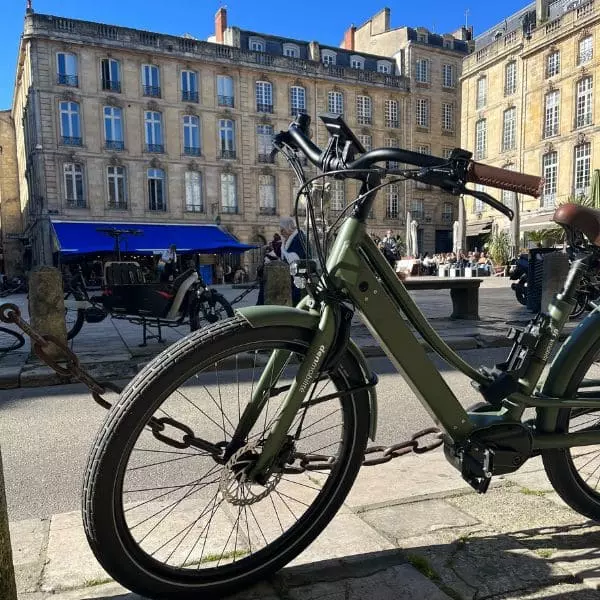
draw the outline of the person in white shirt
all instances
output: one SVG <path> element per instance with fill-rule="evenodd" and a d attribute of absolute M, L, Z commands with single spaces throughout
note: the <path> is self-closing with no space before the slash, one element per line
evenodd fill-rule
<path fill-rule="evenodd" d="M 290 264 L 298 260 L 303 260 L 307 258 L 306 251 L 306 239 L 303 232 L 299 231 L 296 227 L 296 223 L 295 218 L 291 217 L 282 217 L 280 221 L 280 229 L 284 242 L 282 246 L 281 259 Z M 301 291 L 292 284 L 292 300 L 293 304 L 297 304 L 301 297 Z"/>

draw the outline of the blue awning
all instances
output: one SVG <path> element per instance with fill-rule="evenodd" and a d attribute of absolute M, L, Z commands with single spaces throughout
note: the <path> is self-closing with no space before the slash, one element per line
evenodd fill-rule
<path fill-rule="evenodd" d="M 163 224 L 104 222 L 95 221 L 91 222 L 52 220 L 58 251 L 66 255 L 111 252 L 115 250 L 115 239 L 118 233 L 121 252 L 151 255 L 166 250 L 171 244 L 175 244 L 179 253 L 203 253 L 207 254 L 224 253 L 241 253 L 256 247 L 241 243 L 230 234 L 215 225 L 207 224 Z"/>

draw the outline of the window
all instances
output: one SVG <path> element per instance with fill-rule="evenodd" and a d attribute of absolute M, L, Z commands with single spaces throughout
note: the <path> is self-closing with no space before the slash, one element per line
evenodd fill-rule
<path fill-rule="evenodd" d="M 237 189 L 236 175 L 229 173 L 221 173 L 221 211 L 225 213 L 231 213 L 235 214 L 238 212 Z"/>
<path fill-rule="evenodd" d="M 545 138 L 555 136 L 559 134 L 559 119 L 560 97 L 560 93 L 557 89 L 546 94 L 545 99 L 544 137 Z"/>
<path fill-rule="evenodd" d="M 430 70 L 429 66 L 430 64 L 428 59 L 417 59 L 415 65 L 415 80 L 419 83 L 429 83 L 430 79 Z"/>
<path fill-rule="evenodd" d="M 57 84 L 76 87 L 78 86 L 78 64 L 77 57 L 75 54 L 63 52 L 59 52 L 57 55 Z"/>
<path fill-rule="evenodd" d="M 158 152 L 160 153 L 164 152 L 162 129 L 162 116 L 160 112 L 150 111 L 145 111 L 145 134 L 146 152 Z"/>
<path fill-rule="evenodd" d="M 386 100 L 384 104 L 385 117 L 385 121 L 386 127 L 393 128 L 399 128 L 399 106 L 397 100 Z"/>
<path fill-rule="evenodd" d="M 251 51 L 260 52 L 265 52 L 265 42 L 262 38 L 254 37 L 250 37 L 249 40 L 249 48 Z"/>
<path fill-rule="evenodd" d="M 296 116 L 300 113 L 306 112 L 306 95 L 305 88 L 300 86 L 290 86 L 290 111 L 292 116 Z"/>
<path fill-rule="evenodd" d="M 431 147 L 427 144 L 419 144 L 421 145 L 417 145 L 417 152 L 418 152 L 422 154 L 430 155 L 431 153 Z"/>
<path fill-rule="evenodd" d="M 502 147 L 502 151 L 513 150 L 516 146 L 516 108 L 512 107 L 504 111 L 503 118 L 503 128 Z"/>
<path fill-rule="evenodd" d="M 392 65 L 388 61 L 384 61 L 381 60 L 377 61 L 377 71 L 380 73 L 387 74 L 391 74 L 392 72 Z"/>
<path fill-rule="evenodd" d="M 516 61 L 510 61 L 505 67 L 505 75 L 504 92 L 505 96 L 507 96 L 515 94 L 517 89 L 517 65 Z"/>
<path fill-rule="evenodd" d="M 256 129 L 257 133 L 258 162 L 263 163 L 269 163 L 274 161 L 271 154 L 273 150 L 273 126 L 269 125 L 259 124 Z"/>
<path fill-rule="evenodd" d="M 195 71 L 185 70 L 181 72 L 181 85 L 182 101 L 187 102 L 199 102 L 198 80 L 198 76 Z"/>
<path fill-rule="evenodd" d="M 283 46 L 283 55 L 289 57 L 295 58 L 299 58 L 300 56 L 300 49 L 298 45 L 288 43 L 284 43 Z"/>
<path fill-rule="evenodd" d="M 473 209 L 475 213 L 480 214 L 484 211 L 484 202 L 481 200 L 477 198 L 474 199 Z M 480 184 L 475 184 L 475 190 L 481 192 L 485 191 L 485 186 L 484 186 Z"/>
<path fill-rule="evenodd" d="M 202 174 L 197 171 L 186 171 L 185 176 L 185 210 L 188 212 L 196 212 L 200 213 L 204 212 L 204 206 L 202 188 Z"/>
<path fill-rule="evenodd" d="M 487 103 L 487 77 L 482 77 L 477 80 L 476 109 L 481 109 L 485 107 Z"/>
<path fill-rule="evenodd" d="M 455 69 L 454 65 L 448 64 L 442 64 L 442 81 L 443 87 L 450 88 L 454 88 L 456 84 Z"/>
<path fill-rule="evenodd" d="M 272 175 L 264 174 L 259 176 L 259 213 L 262 215 L 276 215 L 275 183 L 275 177 Z"/>
<path fill-rule="evenodd" d="M 233 121 L 224 119 L 220 119 L 219 124 L 220 154 L 220 158 L 229 159 L 236 159 L 235 129 L 235 125 Z"/>
<path fill-rule="evenodd" d="M 506 206 L 513 209 L 515 208 L 516 200 L 516 193 L 512 191 L 502 190 L 501 198 L 501 202 Z M 515 169 L 513 164 L 503 167 L 507 170 L 514 171 Z"/>
<path fill-rule="evenodd" d="M 543 197 L 542 201 L 545 208 L 553 208 L 555 204 L 557 190 L 558 156 L 556 150 L 543 155 L 542 162 L 542 171 L 544 180 Z"/>
<path fill-rule="evenodd" d="M 351 56 L 350 62 L 351 68 L 356 69 L 364 69 L 364 58 L 359 56 Z"/>
<path fill-rule="evenodd" d="M 450 158 L 454 150 L 454 148 L 450 147 L 444 147 L 443 149 L 442 156 L 445 158 Z"/>
<path fill-rule="evenodd" d="M 370 96 L 357 95 L 356 99 L 357 105 L 357 122 L 362 125 L 370 125 L 372 121 L 372 105 Z"/>
<path fill-rule="evenodd" d="M 335 52 L 328 50 L 322 50 L 321 53 L 322 60 L 323 64 L 327 66 L 331 66 L 336 65 L 336 62 L 337 56 Z"/>
<path fill-rule="evenodd" d="M 142 75 L 143 95 L 151 97 L 161 97 L 160 71 L 158 66 L 146 64 L 142 66 Z"/>
<path fill-rule="evenodd" d="M 372 148 L 372 136 L 370 135 L 362 134 L 358 134 L 358 139 L 367 152 L 371 150 Z"/>
<path fill-rule="evenodd" d="M 593 57 L 593 40 L 592 36 L 587 36 L 579 41 L 578 62 L 579 65 L 584 64 L 591 61 Z"/>
<path fill-rule="evenodd" d="M 330 91 L 328 94 L 328 111 L 339 115 L 343 114 L 344 110 L 344 98 L 342 92 L 334 91 Z"/>
<path fill-rule="evenodd" d="M 452 223 L 453 221 L 454 213 L 454 209 L 453 204 L 449 202 L 445 202 L 443 207 L 442 218 L 442 222 L 447 223 Z"/>
<path fill-rule="evenodd" d="M 398 148 L 399 146 L 398 140 L 395 138 L 384 138 L 384 147 L 389 148 Z M 400 167 L 400 163 L 393 161 L 386 161 L 386 168 L 391 169 L 397 169 Z"/>
<path fill-rule="evenodd" d="M 413 199 L 411 203 L 411 219 L 418 220 L 422 220 L 424 217 L 424 203 L 422 199 Z"/>
<path fill-rule="evenodd" d="M 396 183 L 391 185 L 386 188 L 386 218 L 391 219 L 398 219 L 399 217 L 400 200 L 399 187 Z"/>
<path fill-rule="evenodd" d="M 418 127 L 429 128 L 429 99 L 419 98 L 416 101 L 416 123 Z"/>
<path fill-rule="evenodd" d="M 558 75 L 560 72 L 560 53 L 558 50 L 551 53 L 547 56 L 546 63 L 546 77 L 549 78 Z"/>
<path fill-rule="evenodd" d="M 574 191 L 576 196 L 587 195 L 590 182 L 591 150 L 591 144 L 588 142 L 575 146 L 575 172 Z"/>
<path fill-rule="evenodd" d="M 80 123 L 79 104 L 74 102 L 65 102 L 59 102 L 60 120 L 60 125 L 62 141 L 63 145 L 79 146 L 82 144 Z"/>
<path fill-rule="evenodd" d="M 449 132 L 453 132 L 455 128 L 454 117 L 454 105 L 450 103 L 442 103 L 442 130 Z"/>
<path fill-rule="evenodd" d="M 127 209 L 127 190 L 126 171 L 125 167 L 119 166 L 107 166 L 108 208 L 123 209 Z"/>
<path fill-rule="evenodd" d="M 233 80 L 230 76 L 218 75 L 217 78 L 217 83 L 218 105 L 221 106 L 234 107 L 234 91 Z"/>
<path fill-rule="evenodd" d="M 117 60 L 111 59 L 103 59 L 101 62 L 102 89 L 119 93 L 121 92 L 120 64 Z"/>
<path fill-rule="evenodd" d="M 485 158 L 487 149 L 487 124 L 485 119 L 482 119 L 476 122 L 475 149 L 475 158 L 476 160 Z"/>
<path fill-rule="evenodd" d="M 428 39 L 428 38 L 427 34 L 422 33 L 418 33 L 417 36 L 417 42 L 426 43 L 427 43 Z"/>
<path fill-rule="evenodd" d="M 65 199 L 69 208 L 85 208 L 86 206 L 84 195 L 83 168 L 81 164 L 73 163 L 65 163 L 63 166 L 63 176 Z"/>
<path fill-rule="evenodd" d="M 273 113 L 273 100 L 272 83 L 261 81 L 256 81 L 256 108 L 257 112 Z"/>
<path fill-rule="evenodd" d="M 200 124 L 199 117 L 192 115 L 185 115 L 183 118 L 184 154 L 188 155 L 197 156 L 201 155 L 200 128 Z"/>
<path fill-rule="evenodd" d="M 110 106 L 104 106 L 104 124 L 105 144 L 107 149 L 118 151 L 124 149 L 124 144 L 122 118 L 122 112 L 121 108 Z"/>
<path fill-rule="evenodd" d="M 577 83 L 576 100 L 576 126 L 577 128 L 586 126 L 592 124 L 592 77 L 589 76 L 584 78 Z"/>
<path fill-rule="evenodd" d="M 165 172 L 161 169 L 151 168 L 147 170 L 148 190 L 148 210 L 153 211 L 166 211 L 165 183 Z"/>
<path fill-rule="evenodd" d="M 344 210 L 346 204 L 345 197 L 345 190 L 344 181 L 338 180 L 333 180 L 331 184 L 331 196 L 330 207 L 331 211 L 335 212 L 339 212 Z"/>

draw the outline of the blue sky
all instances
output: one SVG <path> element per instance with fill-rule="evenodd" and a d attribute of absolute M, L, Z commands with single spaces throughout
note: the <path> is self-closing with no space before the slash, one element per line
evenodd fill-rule
<path fill-rule="evenodd" d="M 178 35 L 189 33 L 203 40 L 213 32 L 214 14 L 221 4 L 227 4 L 229 24 L 248 29 L 336 45 L 341 41 L 344 30 L 352 23 L 359 25 L 386 5 L 392 9 L 392 26 L 424 26 L 440 33 L 453 31 L 465 22 L 465 11 L 469 9 L 469 23 L 474 25 L 477 35 L 527 4 L 527 0 L 503 0 L 499 3 L 476 0 L 420 0 L 416 2 L 392 0 L 378 2 L 351 0 L 303 0 L 299 2 L 265 0 L 258 2 L 251 0 L 231 0 L 227 3 L 216 0 L 32 0 L 36 12 L 120 25 Z M 18 43 L 21 34 L 26 0 L 0 0 L 2 15 L 0 24 L 0 108 L 9 108 L 11 103 Z"/>

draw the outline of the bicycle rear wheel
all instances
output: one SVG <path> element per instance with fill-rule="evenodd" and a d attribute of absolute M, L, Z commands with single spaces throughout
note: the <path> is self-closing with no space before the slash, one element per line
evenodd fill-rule
<path fill-rule="evenodd" d="M 277 391 L 292 381 L 312 338 L 312 332 L 294 327 L 268 327 L 253 329 L 242 318 L 234 318 L 188 335 L 156 358 L 127 386 L 99 433 L 87 464 L 84 487 L 84 526 L 92 549 L 106 571 L 128 588 L 144 596 L 174 600 L 222 597 L 274 572 L 294 558 L 318 536 L 340 507 L 354 480 L 362 462 L 369 428 L 368 394 L 364 391 L 315 403 L 316 398 L 361 385 L 360 371 L 351 356 L 346 356 L 337 370 L 313 386 L 310 403 L 305 403 L 289 430 L 288 445 L 278 458 L 276 469 L 262 486 L 245 478 L 280 410 L 286 393 Z M 226 464 L 219 463 L 207 452 L 189 447 L 176 448 L 159 441 L 148 426 L 151 417 L 167 419 L 163 433 L 184 442 L 183 431 L 173 427 L 173 419 L 191 429 L 194 435 L 222 448 L 229 440 L 274 348 L 290 353 L 282 374 L 271 385 L 272 394 L 244 444 Z M 335 457 L 332 467 L 306 473 L 297 464 L 298 454 L 325 454 Z"/>
<path fill-rule="evenodd" d="M 4 327 L 0 327 L 0 353 L 5 353 L 16 350 L 20 348 L 25 345 L 25 340 L 23 336 L 18 332 Z"/>

